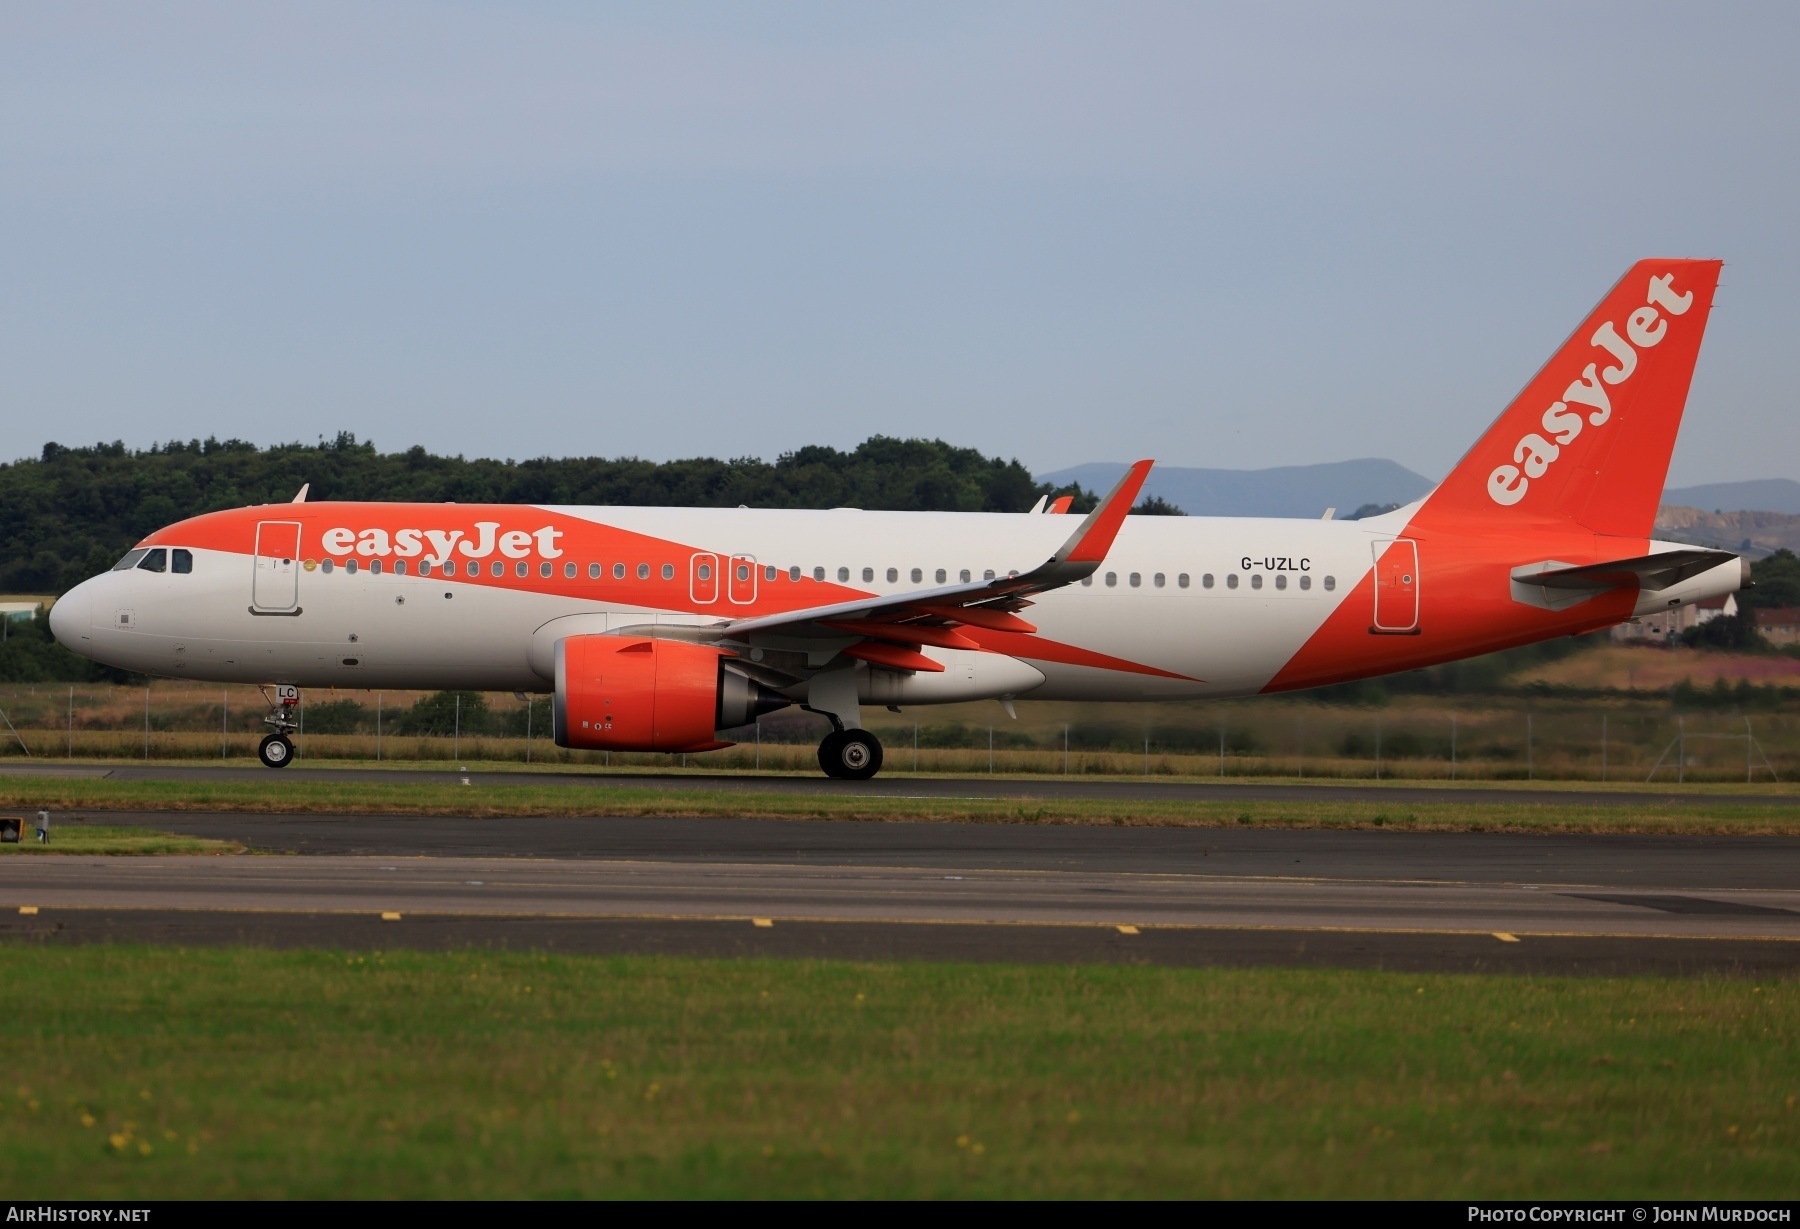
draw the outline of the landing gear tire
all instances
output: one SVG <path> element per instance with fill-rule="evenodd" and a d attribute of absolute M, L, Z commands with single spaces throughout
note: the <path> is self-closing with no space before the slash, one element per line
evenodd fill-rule
<path fill-rule="evenodd" d="M 268 768 L 280 768 L 288 766 L 292 761 L 294 753 L 292 743 L 284 736 L 277 733 L 264 737 L 259 746 L 258 755 L 262 763 Z"/>
<path fill-rule="evenodd" d="M 819 762 L 826 775 L 837 779 L 856 780 L 867 780 L 878 774 L 883 762 L 883 751 L 879 740 L 869 731 L 858 729 L 834 731 L 823 740 L 818 751 Z"/>

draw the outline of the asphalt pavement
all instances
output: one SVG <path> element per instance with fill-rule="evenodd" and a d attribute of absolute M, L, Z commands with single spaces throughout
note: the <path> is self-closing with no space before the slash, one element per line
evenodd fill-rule
<path fill-rule="evenodd" d="M 850 823 L 753 819 L 507 818 L 108 814 L 102 818 L 242 841 L 266 856 L 117 858 L 20 854 L 0 858 L 0 935 L 35 942 L 139 941 L 454 947 L 522 947 L 575 951 L 670 951 L 712 955 L 831 955 L 863 959 L 1104 960 L 1175 964 L 1320 964 L 1484 971 L 1790 974 L 1800 966 L 1800 838 L 1549 835 L 935 823 Z"/>

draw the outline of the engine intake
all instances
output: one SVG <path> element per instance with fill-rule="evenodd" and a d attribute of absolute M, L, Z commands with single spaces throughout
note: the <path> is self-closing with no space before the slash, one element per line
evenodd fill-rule
<path fill-rule="evenodd" d="M 555 645 L 554 742 L 570 749 L 695 752 L 733 745 L 716 737 L 716 731 L 748 724 L 762 714 L 790 705 L 787 698 L 748 677 L 723 649 L 682 641 L 606 635 L 585 635 L 566 637 Z"/>

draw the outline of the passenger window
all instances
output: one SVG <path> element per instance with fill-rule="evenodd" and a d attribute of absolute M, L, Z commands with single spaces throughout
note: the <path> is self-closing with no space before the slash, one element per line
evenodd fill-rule
<path fill-rule="evenodd" d="M 347 574 L 354 575 L 359 571 L 359 562 L 355 557 L 347 559 L 344 566 Z"/>
<path fill-rule="evenodd" d="M 650 566 L 646 563 L 641 563 L 637 566 L 636 573 L 637 578 L 641 580 L 648 579 L 650 575 Z"/>
<path fill-rule="evenodd" d="M 1178 575 L 1177 580 L 1178 587 L 1182 589 L 1186 589 L 1190 587 L 1190 579 L 1189 574 L 1183 573 Z"/>
<path fill-rule="evenodd" d="M 1206 589 L 1210 589 L 1214 587 L 1215 583 L 1213 574 L 1208 573 L 1202 575 L 1202 586 Z"/>
<path fill-rule="evenodd" d="M 381 574 L 383 570 L 383 562 L 378 559 L 371 561 L 368 566 L 370 573 L 377 575 Z"/>
<path fill-rule="evenodd" d="M 466 574 L 472 578 L 477 578 L 480 574 L 480 566 L 478 562 L 474 561 L 469 561 L 466 566 Z"/>
<path fill-rule="evenodd" d="M 899 575 L 897 568 L 889 567 L 886 572 L 886 578 L 889 583 L 897 583 Z"/>
<path fill-rule="evenodd" d="M 490 566 L 491 573 L 493 577 L 498 578 L 503 577 L 505 569 L 504 564 L 500 561 L 495 559 Z"/>
<path fill-rule="evenodd" d="M 1153 587 L 1160 588 L 1166 587 L 1166 578 L 1164 573 L 1156 573 L 1153 577 Z"/>
<path fill-rule="evenodd" d="M 821 566 L 815 566 L 813 573 L 813 579 L 817 582 L 822 582 L 825 580 L 826 572 L 825 568 Z"/>
<path fill-rule="evenodd" d="M 588 569 L 588 578 L 594 580 L 600 579 L 602 575 L 603 569 L 601 564 L 597 562 L 590 562 Z"/>
<path fill-rule="evenodd" d="M 1275 578 L 1275 586 L 1277 590 L 1286 590 L 1288 581 L 1286 574 L 1277 574 Z"/>
<path fill-rule="evenodd" d="M 910 572 L 910 579 L 913 584 L 922 583 L 923 579 L 923 574 L 922 569 L 914 568 Z"/>
<path fill-rule="evenodd" d="M 1093 578 L 1091 574 L 1083 577 L 1080 582 L 1082 586 L 1091 587 L 1093 583 Z"/>
<path fill-rule="evenodd" d="M 672 564 L 665 563 L 661 569 L 661 576 L 665 581 L 673 579 L 674 575 L 674 568 Z"/>
<path fill-rule="evenodd" d="M 935 570 L 935 583 L 942 584 L 947 582 L 947 573 L 946 569 L 940 568 Z"/>
<path fill-rule="evenodd" d="M 528 564 L 522 560 L 515 563 L 515 573 L 517 577 L 524 578 L 528 576 Z"/>
<path fill-rule="evenodd" d="M 850 573 L 849 568 L 840 566 L 837 571 L 837 578 L 839 582 L 848 582 L 850 578 Z"/>
<path fill-rule="evenodd" d="M 167 552 L 165 548 L 156 548 L 149 550 L 138 565 L 138 569 L 161 573 L 167 569 Z"/>
<path fill-rule="evenodd" d="M 567 579 L 574 579 L 577 575 L 577 565 L 573 562 L 567 562 L 564 566 L 564 577 Z"/>
<path fill-rule="evenodd" d="M 335 569 L 335 563 L 331 558 L 326 558 L 321 562 L 320 567 L 321 571 L 326 574 L 332 573 Z M 471 564 L 471 569 L 476 565 Z"/>
<path fill-rule="evenodd" d="M 1142 581 L 1141 573 L 1131 572 L 1128 579 L 1131 588 L 1141 587 Z"/>
<path fill-rule="evenodd" d="M 1336 584 L 1334 576 L 1328 575 L 1323 578 L 1323 587 L 1327 592 L 1334 591 Z"/>
<path fill-rule="evenodd" d="M 175 548 L 172 552 L 172 572 L 176 574 L 190 574 L 193 569 L 193 557 L 191 551 L 183 548 Z"/>
<path fill-rule="evenodd" d="M 1299 579 L 1299 588 L 1303 591 L 1310 590 L 1312 579 L 1310 575 L 1302 574 Z"/>
<path fill-rule="evenodd" d="M 959 574 L 961 583 L 969 583 L 971 580 L 971 572 L 967 569 L 962 569 Z"/>
<path fill-rule="evenodd" d="M 749 565 L 740 563 L 736 568 L 736 579 L 740 582 L 748 582 L 751 574 Z"/>
<path fill-rule="evenodd" d="M 775 566 L 770 565 L 765 567 L 764 579 L 768 582 L 772 582 L 778 579 L 779 571 Z"/>
<path fill-rule="evenodd" d="M 874 581 L 874 569 L 865 566 L 862 570 L 862 582 L 869 583 Z"/>
<path fill-rule="evenodd" d="M 699 581 L 706 582 L 712 580 L 712 570 L 709 564 L 701 563 L 697 569 L 697 577 Z"/>
<path fill-rule="evenodd" d="M 403 559 L 399 559 L 394 562 L 392 570 L 394 575 L 400 576 L 407 574 L 407 562 Z M 421 564 L 422 568 L 427 565 Z"/>
<path fill-rule="evenodd" d="M 1109 572 L 1105 574 L 1105 583 L 1107 587 L 1116 587 L 1117 583 L 1117 574 L 1113 572 Z"/>
<path fill-rule="evenodd" d="M 1263 586 L 1263 578 L 1262 574 L 1254 574 L 1250 577 L 1252 590 L 1260 590 Z"/>
<path fill-rule="evenodd" d="M 432 573 L 432 562 L 428 559 L 422 559 L 419 565 L 418 575 L 421 577 L 429 577 Z"/>
<path fill-rule="evenodd" d="M 995 579 L 995 571 L 992 569 L 986 569 L 983 574 L 983 579 L 989 581 Z"/>
<path fill-rule="evenodd" d="M 622 563 L 614 563 L 612 571 L 612 575 L 614 579 L 624 579 L 626 575 L 626 566 Z"/>
<path fill-rule="evenodd" d="M 789 578 L 791 582 L 798 582 L 801 578 L 801 568 L 796 565 L 790 567 L 789 572 Z"/>
<path fill-rule="evenodd" d="M 1238 578 L 1237 574 L 1228 574 L 1226 578 L 1226 588 L 1234 590 L 1238 588 Z"/>
<path fill-rule="evenodd" d="M 541 562 L 539 568 L 540 578 L 550 578 L 553 573 L 553 565 L 548 562 Z M 569 565 L 569 574 L 573 575 L 573 564 Z"/>
<path fill-rule="evenodd" d="M 138 548 L 126 553 L 111 569 L 115 571 L 130 570 L 136 568 L 139 562 L 148 552 L 148 548 Z"/>

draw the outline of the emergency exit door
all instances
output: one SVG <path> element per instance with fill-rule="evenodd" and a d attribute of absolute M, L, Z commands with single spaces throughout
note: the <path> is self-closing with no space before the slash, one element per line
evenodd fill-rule
<path fill-rule="evenodd" d="M 1416 542 L 1404 538 L 1373 542 L 1375 561 L 1374 617 L 1371 632 L 1387 634 L 1413 634 L 1419 631 L 1419 574 Z"/>
<path fill-rule="evenodd" d="M 298 613 L 297 600 L 298 559 L 301 527 L 297 521 L 265 521 L 258 524 L 254 562 L 252 608 L 257 613 Z"/>

